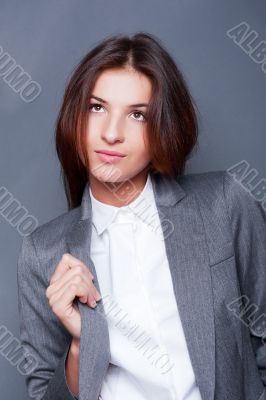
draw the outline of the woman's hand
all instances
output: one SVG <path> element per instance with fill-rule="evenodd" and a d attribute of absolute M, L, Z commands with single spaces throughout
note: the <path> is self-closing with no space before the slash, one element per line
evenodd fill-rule
<path fill-rule="evenodd" d="M 93 308 L 96 306 L 96 301 L 100 300 L 101 298 L 100 294 L 92 283 L 93 277 L 87 266 L 78 259 L 68 253 L 65 253 L 58 264 L 50 280 L 50 284 L 46 290 L 46 296 L 53 311 L 76 341 L 80 340 L 81 326 L 81 319 L 79 310 L 77 305 L 74 302 L 76 295 L 82 303 L 86 303 Z"/>

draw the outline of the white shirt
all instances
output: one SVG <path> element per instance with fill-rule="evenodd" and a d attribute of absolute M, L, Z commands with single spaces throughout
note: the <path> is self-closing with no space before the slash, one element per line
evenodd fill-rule
<path fill-rule="evenodd" d="M 92 222 L 91 257 L 95 265 L 105 313 L 106 313 L 109 332 L 111 358 L 107 373 L 103 382 L 100 395 L 103 400 L 167 400 L 202 400 L 195 379 L 177 306 L 158 213 L 156 206 L 150 175 L 149 174 L 143 191 L 128 206 L 116 207 L 100 202 L 90 193 L 92 204 Z"/>

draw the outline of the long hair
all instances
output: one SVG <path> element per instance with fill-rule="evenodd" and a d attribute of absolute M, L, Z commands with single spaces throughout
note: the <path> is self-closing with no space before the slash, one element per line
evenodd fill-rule
<path fill-rule="evenodd" d="M 123 34 L 108 37 L 99 43 L 82 58 L 72 74 L 67 85 L 56 122 L 55 134 L 56 150 L 61 166 L 61 171 L 69 210 L 80 205 L 84 189 L 89 179 L 89 163 L 86 144 L 86 125 L 88 114 L 88 102 L 97 79 L 102 72 L 107 69 L 130 66 L 144 74 L 150 79 L 152 86 L 152 93 L 151 100 L 146 113 L 148 143 L 151 160 L 149 168 L 152 172 L 168 176 L 176 176 L 184 173 L 185 164 L 193 148 L 197 142 L 198 132 L 198 123 L 194 106 L 194 102 L 182 74 L 172 58 L 157 38 L 150 34 L 143 32 L 138 32 L 131 37 Z"/>

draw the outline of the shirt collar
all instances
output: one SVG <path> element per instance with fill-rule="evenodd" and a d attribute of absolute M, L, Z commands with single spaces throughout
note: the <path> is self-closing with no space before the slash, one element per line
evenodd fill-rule
<path fill-rule="evenodd" d="M 136 212 L 138 205 L 144 201 L 149 201 L 150 203 L 153 198 L 153 190 L 150 175 L 148 172 L 148 176 L 144 187 L 140 194 L 133 201 L 127 205 L 122 207 L 118 207 L 107 204 L 100 201 L 95 198 L 92 193 L 90 186 L 89 187 L 89 191 L 91 199 L 92 211 L 92 222 L 96 229 L 99 236 L 105 229 L 107 229 L 110 224 L 114 221 L 119 211 L 125 210 L 129 211 L 133 213 Z"/>

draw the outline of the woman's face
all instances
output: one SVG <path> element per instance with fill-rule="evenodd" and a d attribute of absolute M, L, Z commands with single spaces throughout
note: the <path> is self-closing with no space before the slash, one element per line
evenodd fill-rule
<path fill-rule="evenodd" d="M 98 78 L 92 91 L 92 96 L 89 100 L 89 104 L 87 126 L 87 144 L 90 169 L 89 173 L 99 180 L 105 182 L 120 182 L 131 179 L 142 171 L 149 163 L 150 159 L 146 141 L 147 123 L 145 117 L 145 113 L 150 99 L 152 86 L 148 78 L 144 75 L 132 69 L 119 68 L 106 70 Z M 126 156 L 120 157 L 115 160 L 107 159 L 97 153 L 100 150 L 118 151 Z"/>

